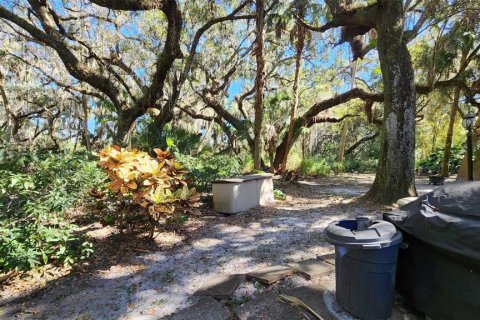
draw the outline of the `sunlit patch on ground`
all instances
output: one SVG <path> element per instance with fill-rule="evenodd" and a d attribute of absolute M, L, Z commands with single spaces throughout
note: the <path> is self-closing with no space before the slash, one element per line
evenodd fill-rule
<path fill-rule="evenodd" d="M 331 221 L 361 215 L 368 215 L 375 218 L 381 218 L 382 207 L 359 201 L 359 195 L 342 190 L 359 190 L 356 181 L 362 181 L 362 188 L 369 188 L 365 181 L 373 181 L 371 175 L 357 175 L 357 178 L 338 177 L 310 179 L 306 182 L 292 183 L 277 181 L 275 187 L 282 190 L 287 196 L 287 201 L 276 201 L 273 205 L 261 208 L 255 208 L 243 213 L 231 216 L 213 215 L 202 217 L 190 222 L 193 227 L 180 234 L 166 233 L 157 237 L 155 245 L 150 247 L 142 247 L 140 242 L 136 243 L 124 237 L 117 238 L 115 248 L 106 246 L 103 259 L 108 259 L 112 255 L 122 257 L 116 264 L 100 268 L 91 268 L 88 272 L 64 277 L 36 295 L 28 296 L 28 287 L 21 293 L 27 297 L 19 301 L 16 293 L 8 288 L 1 293 L 3 302 L 0 313 L 0 318 L 9 318 L 15 315 L 19 319 L 31 319 L 33 311 L 36 318 L 73 319 L 81 316 L 93 319 L 156 319 L 187 307 L 196 300 L 191 296 L 205 283 L 219 274 L 229 274 L 246 273 L 265 266 L 277 264 L 283 265 L 290 262 L 314 258 L 334 249 L 323 240 L 323 230 Z M 235 294 L 236 303 L 241 303 L 268 289 L 245 282 Z M 292 276 L 282 285 L 295 286 L 306 282 L 302 277 Z M 105 237 L 111 231 L 108 227 L 94 232 L 99 238 Z"/>

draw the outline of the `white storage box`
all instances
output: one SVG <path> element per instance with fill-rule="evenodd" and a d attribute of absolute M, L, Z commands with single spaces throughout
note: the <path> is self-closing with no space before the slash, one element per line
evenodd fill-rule
<path fill-rule="evenodd" d="M 232 214 L 247 210 L 258 205 L 266 205 L 274 200 L 273 191 L 273 174 L 255 174 L 226 179 L 221 179 L 213 181 L 212 182 L 214 209 L 219 212 L 223 213 Z"/>

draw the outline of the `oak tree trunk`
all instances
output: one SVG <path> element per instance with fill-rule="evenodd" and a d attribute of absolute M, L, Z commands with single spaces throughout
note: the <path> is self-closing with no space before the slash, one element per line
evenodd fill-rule
<path fill-rule="evenodd" d="M 264 59 L 264 35 L 263 37 L 264 29 L 264 0 L 256 0 L 256 46 L 255 50 L 256 54 L 256 61 L 257 67 L 255 83 L 255 92 L 256 90 L 254 105 L 255 114 L 254 125 L 254 148 L 253 152 L 254 160 L 254 169 L 261 170 L 261 159 L 262 143 L 261 134 L 263 115 L 263 99 L 264 77 L 265 62 Z"/>
<path fill-rule="evenodd" d="M 284 157 L 286 157 L 287 145 L 288 136 L 287 139 L 283 139 L 276 149 L 275 155 L 273 163 L 273 167 L 274 171 L 282 170 L 281 169 L 281 167 Z M 297 135 L 294 140 L 295 141 L 297 140 L 298 136 L 299 135 Z"/>
<path fill-rule="evenodd" d="M 113 141 L 114 143 L 122 146 L 126 146 L 128 145 L 131 128 L 137 117 L 131 113 L 127 112 L 119 112 L 116 124 L 116 128 L 114 134 Z"/>
<path fill-rule="evenodd" d="M 403 31 L 404 21 L 403 5 L 401 0 L 394 0 L 384 1 L 380 0 L 378 4 L 378 15 L 376 28 L 378 36 L 378 52 L 383 79 L 384 93 L 384 117 L 381 129 L 381 146 L 375 181 L 366 197 L 382 203 L 391 203 L 403 197 L 416 195 L 415 182 L 415 114 L 416 98 L 413 67 Z"/>

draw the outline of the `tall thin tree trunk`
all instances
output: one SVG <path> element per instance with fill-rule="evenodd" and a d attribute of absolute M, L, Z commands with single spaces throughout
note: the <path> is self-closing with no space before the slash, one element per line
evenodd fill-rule
<path fill-rule="evenodd" d="M 302 138 L 302 161 L 304 161 L 306 157 L 306 143 L 307 133 L 303 133 Z"/>
<path fill-rule="evenodd" d="M 413 68 L 410 55 L 404 37 L 404 12 L 402 0 L 378 0 L 381 8 L 377 19 L 378 51 L 383 80 L 384 92 L 384 117 L 381 132 L 381 147 L 375 180 L 366 197 L 382 203 L 390 203 L 404 197 L 416 195 L 415 180 L 415 117 L 416 97 Z"/>
<path fill-rule="evenodd" d="M 445 143 L 444 156 L 442 164 L 441 175 L 445 177 L 449 177 L 449 161 L 451 153 L 451 146 L 453 138 L 453 131 L 457 113 L 459 106 L 459 102 L 461 90 L 458 86 L 454 90 L 454 94 L 452 106 L 450 113 L 449 125 Z M 460 66 L 463 66 L 467 58 L 469 50 L 467 49 L 462 49 L 462 53 L 460 61 Z"/>
<path fill-rule="evenodd" d="M 83 116 L 82 123 L 83 133 L 85 144 L 86 147 L 88 151 L 91 151 L 91 146 L 90 137 L 88 129 L 88 108 L 87 97 L 83 94 L 81 103 L 82 105 Z"/>
<path fill-rule="evenodd" d="M 437 119 L 433 121 L 433 127 L 431 131 L 431 148 L 430 153 L 432 154 L 435 152 L 436 148 L 436 144 L 438 132 L 439 128 L 438 129 L 439 121 L 438 119 Z"/>
<path fill-rule="evenodd" d="M 212 140 L 212 150 L 215 154 L 217 151 L 217 150 L 221 150 L 221 147 L 218 146 L 221 145 L 221 143 L 219 143 L 219 137 L 220 135 L 215 131 L 217 130 L 213 130 L 211 138 Z"/>
<path fill-rule="evenodd" d="M 442 176 L 447 177 L 449 176 L 449 162 L 451 151 L 451 146 L 453 138 L 453 131 L 455 123 L 457 111 L 459 104 L 459 99 L 461 90 L 458 86 L 454 90 L 454 94 L 452 106 L 450 112 L 449 124 L 446 138 L 445 142 L 444 155 L 442 163 L 441 174 Z"/>
<path fill-rule="evenodd" d="M 261 170 L 261 161 L 262 143 L 261 134 L 263 115 L 263 100 L 264 78 L 265 61 L 264 60 L 264 14 L 265 10 L 264 5 L 264 0 L 256 0 L 256 46 L 255 50 L 256 54 L 256 62 L 257 66 L 255 84 L 255 90 L 256 92 L 254 104 L 255 115 L 254 126 L 254 148 L 253 152 L 254 160 L 254 169 Z"/>
<path fill-rule="evenodd" d="M 286 165 L 288 158 L 289 153 L 293 143 L 292 143 L 295 126 L 295 117 L 299 102 L 299 83 L 300 75 L 302 64 L 302 56 L 304 47 L 305 39 L 305 30 L 302 24 L 297 20 L 296 27 L 297 35 L 296 48 L 295 67 L 293 87 L 293 100 L 290 111 L 290 119 L 288 131 L 287 148 L 283 157 L 282 163 L 281 170 L 286 170 Z M 299 19 L 303 19 L 305 12 L 305 5 L 303 1 L 297 5 Z"/>
<path fill-rule="evenodd" d="M 341 134 L 340 139 L 339 148 L 337 156 L 337 161 L 341 163 L 345 162 L 344 161 L 345 155 L 346 144 L 348 129 L 349 122 L 348 119 L 344 119 L 342 123 L 341 128 Z"/>
<path fill-rule="evenodd" d="M 73 150 L 73 152 L 76 152 L 78 144 L 80 137 L 79 131 L 84 129 L 82 129 L 82 123 L 81 125 L 82 120 L 81 119 L 77 127 L 77 132 L 75 136 L 75 140 Z"/>

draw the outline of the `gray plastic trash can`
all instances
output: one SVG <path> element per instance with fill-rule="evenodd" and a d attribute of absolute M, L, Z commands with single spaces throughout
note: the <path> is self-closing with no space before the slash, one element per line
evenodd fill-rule
<path fill-rule="evenodd" d="M 326 240 L 335 246 L 336 260 L 336 296 L 338 304 L 350 313 L 363 319 L 379 320 L 388 319 L 392 313 L 395 291 L 395 273 L 398 249 L 402 239 L 402 234 L 389 222 L 377 220 L 371 221 L 366 217 L 357 217 L 357 220 L 342 220 L 331 223 L 324 232 Z"/>

